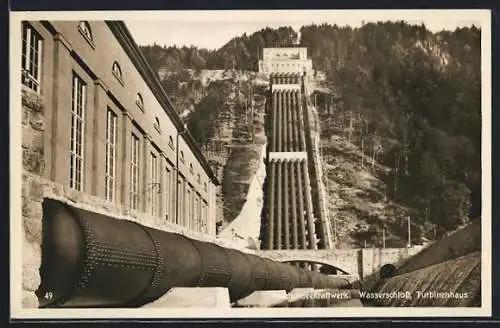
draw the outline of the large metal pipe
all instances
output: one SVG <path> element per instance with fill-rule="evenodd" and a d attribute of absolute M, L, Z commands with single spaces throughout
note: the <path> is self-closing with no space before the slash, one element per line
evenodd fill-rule
<path fill-rule="evenodd" d="M 290 119 L 289 115 L 290 103 L 289 96 L 289 92 L 287 89 L 286 93 L 286 97 L 285 102 L 286 100 L 285 115 L 285 119 L 283 122 L 284 126 L 285 125 L 287 132 L 287 133 L 285 136 L 285 142 L 287 146 L 286 151 L 291 151 L 289 140 L 290 138 L 289 119 Z"/>
<path fill-rule="evenodd" d="M 289 185 L 289 178 L 291 173 L 288 169 L 288 160 L 285 159 L 282 163 L 283 168 L 284 172 L 283 177 L 284 179 L 283 188 L 284 206 L 283 210 L 284 226 L 284 249 L 290 249 L 290 234 L 289 236 L 290 228 L 289 205 L 289 193 L 288 189 Z"/>
<path fill-rule="evenodd" d="M 277 218 L 276 238 L 277 242 L 276 249 L 282 249 L 282 193 L 282 181 L 283 177 L 282 172 L 282 160 L 278 159 L 277 162 L 277 177 L 278 181 L 277 186 L 277 203 L 276 205 L 277 209 L 277 213 L 276 220 Z"/>
<path fill-rule="evenodd" d="M 306 150 L 302 148 L 302 145 L 300 135 L 300 123 L 302 120 L 299 115 L 299 110 L 298 105 L 295 101 L 295 97 L 293 97 L 294 101 L 294 110 L 295 128 L 296 142 L 298 151 L 304 151 Z"/>
<path fill-rule="evenodd" d="M 267 246 L 268 249 L 274 249 L 274 241 L 275 211 L 274 197 L 275 191 L 275 183 L 276 163 L 270 160 L 269 164 L 270 168 L 269 185 L 269 195 L 268 212 L 267 214 L 269 218 L 268 224 L 268 228 L 267 239 L 268 237 Z"/>
<path fill-rule="evenodd" d="M 297 113 L 295 101 L 294 96 L 294 92 L 292 91 L 290 96 L 291 100 L 292 119 L 293 139 L 293 151 L 302 151 L 299 147 L 298 136 L 298 131 L 297 126 L 298 122 L 297 117 Z"/>
<path fill-rule="evenodd" d="M 289 151 L 288 136 L 288 123 L 287 125 L 288 117 L 288 109 L 289 105 L 288 100 L 288 93 L 287 91 L 283 91 L 282 95 L 283 101 L 283 117 L 280 123 L 283 127 L 283 132 L 284 130 L 283 137 L 283 150 L 281 150 L 285 152 Z"/>
<path fill-rule="evenodd" d="M 277 95 L 277 104 L 278 104 L 276 120 L 277 122 L 277 147 L 275 151 L 277 152 L 281 152 L 282 150 L 282 126 L 281 122 L 282 118 L 282 111 L 283 107 L 282 100 L 282 95 L 280 91 L 276 91 Z"/>
<path fill-rule="evenodd" d="M 41 283 L 37 292 L 41 307 L 137 307 L 158 298 L 173 287 L 228 287 L 231 301 L 242 298 L 257 290 L 292 289 L 298 287 L 329 288 L 349 288 L 350 284 L 347 278 L 333 277 L 298 269 L 288 264 L 276 262 L 232 249 L 223 248 L 215 244 L 194 240 L 179 234 L 167 232 L 147 227 L 135 222 L 116 219 L 105 215 L 76 208 L 55 200 L 45 199 L 43 203 L 43 234 L 41 276 Z"/>
<path fill-rule="evenodd" d="M 298 107 L 299 117 L 299 122 L 300 138 L 301 148 L 305 150 L 308 148 L 306 148 L 305 131 L 304 119 L 305 120 L 304 114 L 300 100 L 300 95 L 299 91 L 296 91 L 295 94 L 296 103 Z"/>
<path fill-rule="evenodd" d="M 293 144 L 294 144 L 293 123 L 294 125 L 293 118 L 293 114 L 292 95 L 293 91 L 289 91 L 288 94 L 288 119 L 289 137 L 289 151 L 293 152 L 296 151 Z"/>
<path fill-rule="evenodd" d="M 303 186 L 304 190 L 305 200 L 307 215 L 307 226 L 309 241 L 309 249 L 317 249 L 316 233 L 315 228 L 315 217 L 314 219 L 312 200 L 310 183 L 309 178 L 309 174 L 307 168 L 307 162 L 301 160 L 300 164 L 302 168 L 302 177 L 304 178 L 304 182 Z"/>
<path fill-rule="evenodd" d="M 294 163 L 295 165 L 295 169 L 298 186 L 297 190 L 298 192 L 297 196 L 298 198 L 298 212 L 299 216 L 300 236 L 300 246 L 303 250 L 307 248 L 306 235 L 306 229 L 304 211 L 304 195 L 307 191 L 303 188 L 302 179 L 301 163 L 302 162 L 298 161 Z"/>
<path fill-rule="evenodd" d="M 272 133 L 273 135 L 271 145 L 271 151 L 276 151 L 276 141 L 277 137 L 278 123 L 277 118 L 276 116 L 278 111 L 277 108 L 278 105 L 276 99 L 277 101 L 277 96 L 276 92 L 274 92 L 272 93 L 273 97 L 272 101 L 273 105 L 273 115 L 271 119 L 272 119 L 273 125 L 273 129 Z"/>
<path fill-rule="evenodd" d="M 291 217 L 292 223 L 292 249 L 298 249 L 298 230 L 297 219 L 298 221 L 297 212 L 297 203 L 296 184 L 295 186 L 296 180 L 296 173 L 294 167 L 294 161 L 289 161 L 289 169 L 291 181 L 291 209 L 292 213 Z"/>

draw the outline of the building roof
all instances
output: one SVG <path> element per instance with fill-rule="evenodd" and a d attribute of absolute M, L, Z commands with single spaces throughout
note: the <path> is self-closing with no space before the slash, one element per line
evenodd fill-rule
<path fill-rule="evenodd" d="M 287 45 L 279 46 L 275 46 L 265 47 L 262 49 L 278 49 L 295 48 L 302 48 L 307 49 L 307 47 L 303 45 L 299 44 L 285 44 Z"/>
<path fill-rule="evenodd" d="M 194 138 L 186 128 L 184 124 L 162 86 L 157 75 L 153 70 L 149 64 L 133 38 L 131 34 L 123 21 L 106 21 L 106 23 L 145 81 L 154 94 L 164 110 L 176 127 L 178 132 L 182 134 L 186 142 L 202 166 L 213 183 L 217 185 L 220 184 L 211 167 L 206 159 L 203 155 L 200 148 L 196 144 Z"/>
<path fill-rule="evenodd" d="M 303 75 L 303 72 L 299 71 L 288 71 L 284 72 L 272 72 L 270 73 L 270 77 L 295 77 L 299 76 L 299 77 Z"/>

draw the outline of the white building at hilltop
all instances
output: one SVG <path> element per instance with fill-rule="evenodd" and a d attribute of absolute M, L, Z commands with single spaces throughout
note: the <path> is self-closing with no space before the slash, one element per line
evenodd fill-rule
<path fill-rule="evenodd" d="M 307 57 L 307 48 L 303 47 L 282 47 L 278 48 L 263 48 L 263 57 L 259 61 L 259 73 L 265 73 L 269 74 L 274 73 L 300 73 L 305 72 L 309 75 L 313 75 L 312 60 Z"/>

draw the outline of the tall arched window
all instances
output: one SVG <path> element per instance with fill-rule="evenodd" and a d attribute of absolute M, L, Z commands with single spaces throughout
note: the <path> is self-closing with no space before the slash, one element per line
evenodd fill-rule
<path fill-rule="evenodd" d="M 144 111 L 144 104 L 143 99 L 140 93 L 137 93 L 136 96 L 136 103 L 139 108 L 143 111 Z"/>
<path fill-rule="evenodd" d="M 185 159 L 184 161 L 184 155 L 183 151 L 180 151 L 180 153 L 179 158 L 182 163 L 184 163 Z"/>
<path fill-rule="evenodd" d="M 189 169 L 190 173 L 193 173 L 194 169 L 193 170 L 193 166 L 191 162 L 190 165 Z"/>
<path fill-rule="evenodd" d="M 87 40 L 88 41 L 92 43 L 93 41 L 93 37 L 90 25 L 87 21 L 80 21 L 78 27 L 78 28 L 80 32 Z"/>
<path fill-rule="evenodd" d="M 122 85 L 123 83 L 122 71 L 119 64 L 115 61 L 112 66 L 112 72 L 115 77 L 119 80 Z"/>

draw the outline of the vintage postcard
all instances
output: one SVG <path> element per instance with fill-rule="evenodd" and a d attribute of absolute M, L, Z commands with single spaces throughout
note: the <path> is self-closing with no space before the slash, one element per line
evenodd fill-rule
<path fill-rule="evenodd" d="M 10 12 L 11 257 L 11 315 L 13 319 L 174 318 L 424 317 L 491 316 L 491 13 L 487 10 L 304 10 L 210 11 Z"/>

